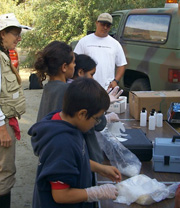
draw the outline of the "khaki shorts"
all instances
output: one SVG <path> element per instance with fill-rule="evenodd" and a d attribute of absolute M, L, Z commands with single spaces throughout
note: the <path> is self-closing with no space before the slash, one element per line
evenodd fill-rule
<path fill-rule="evenodd" d="M 16 171 L 15 162 L 15 147 L 16 139 L 14 133 L 14 132 L 11 126 L 9 126 L 9 121 L 10 120 L 6 119 L 6 127 L 12 139 L 12 145 L 9 147 L 8 148 L 0 146 L 0 195 L 3 195 L 9 193 L 15 182 L 15 175 Z"/>

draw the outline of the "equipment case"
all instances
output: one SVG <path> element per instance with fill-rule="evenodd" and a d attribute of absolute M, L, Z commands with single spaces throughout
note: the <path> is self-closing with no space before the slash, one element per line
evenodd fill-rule
<path fill-rule="evenodd" d="M 173 172 L 180 173 L 180 136 L 173 136 L 173 138 L 155 138 L 155 141 L 153 151 L 153 165 L 154 171 L 161 172 Z"/>
<path fill-rule="evenodd" d="M 129 134 L 124 138 L 129 139 L 126 141 L 121 143 L 138 157 L 140 161 L 150 161 L 152 158 L 152 152 L 153 146 L 151 141 L 147 138 L 145 133 L 140 129 L 126 129 L 126 132 L 124 133 Z"/>

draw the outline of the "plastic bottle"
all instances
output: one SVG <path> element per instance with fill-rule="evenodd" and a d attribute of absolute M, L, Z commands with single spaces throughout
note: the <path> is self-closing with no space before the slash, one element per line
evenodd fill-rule
<path fill-rule="evenodd" d="M 151 112 L 149 118 L 149 130 L 155 130 L 155 117 L 153 112 Z"/>
<path fill-rule="evenodd" d="M 146 108 L 142 108 L 142 111 L 140 113 L 140 126 L 146 126 L 147 124 L 147 113 Z"/>
<path fill-rule="evenodd" d="M 147 117 L 147 111 L 145 107 L 143 107 L 142 110 L 144 110 L 146 114 L 146 119 Z"/>
<path fill-rule="evenodd" d="M 152 112 L 154 114 L 155 118 L 155 127 L 156 125 L 156 121 L 157 119 L 156 118 L 157 114 L 155 109 L 152 109 L 151 113 Z"/>
<path fill-rule="evenodd" d="M 157 115 L 156 113 L 156 126 L 159 127 L 163 127 L 163 113 L 162 115 L 161 111 L 158 111 Z"/>

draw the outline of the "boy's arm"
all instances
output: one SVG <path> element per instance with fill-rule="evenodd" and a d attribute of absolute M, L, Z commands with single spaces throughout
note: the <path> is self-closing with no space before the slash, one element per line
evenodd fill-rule
<path fill-rule="evenodd" d="M 52 194 L 53 198 L 56 203 L 79 203 L 85 201 L 89 200 L 88 199 L 88 196 L 86 190 L 84 189 L 68 188 L 66 189 L 56 190 L 52 190 Z"/>
<path fill-rule="evenodd" d="M 60 204 L 67 203 L 69 204 L 74 203 L 78 203 L 86 201 L 88 202 L 97 201 L 101 199 L 116 199 L 118 192 L 116 188 L 113 184 L 103 184 L 105 185 L 91 187 L 84 189 L 69 188 L 65 189 L 57 190 L 52 190 L 52 194 L 53 198 L 56 203 L 62 203 Z M 104 165 L 102 165 L 94 161 L 90 160 L 91 170 L 98 173 L 103 176 L 109 178 L 113 181 L 120 182 L 121 180 L 121 174 L 117 168 L 112 166 Z"/>
<path fill-rule="evenodd" d="M 90 160 L 91 171 L 93 172 L 97 172 L 99 174 L 112 180 L 112 181 L 119 182 L 121 181 L 121 174 L 120 172 L 116 167 L 107 165 L 103 165 L 94 161 Z"/>
<path fill-rule="evenodd" d="M 67 204 L 77 203 L 84 202 L 92 202 L 97 201 L 103 199 L 111 199 L 115 200 L 118 195 L 118 191 L 116 187 L 112 184 L 103 184 L 105 185 L 90 187 L 85 189 L 81 189 L 69 188 L 61 190 L 52 190 L 52 194 L 53 198 L 56 203 Z"/>

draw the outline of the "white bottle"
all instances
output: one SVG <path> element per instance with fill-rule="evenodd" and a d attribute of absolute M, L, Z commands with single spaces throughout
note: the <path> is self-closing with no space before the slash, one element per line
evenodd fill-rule
<path fill-rule="evenodd" d="M 159 127 L 163 127 L 163 113 L 162 115 L 161 111 L 158 111 L 157 115 L 156 113 L 156 126 Z"/>
<path fill-rule="evenodd" d="M 153 113 L 151 111 L 149 118 L 149 130 L 155 130 L 155 117 Z"/>
<path fill-rule="evenodd" d="M 155 109 L 152 109 L 151 113 L 152 112 L 154 114 L 155 118 L 155 127 L 156 125 L 156 121 L 157 119 L 156 118 L 157 114 Z"/>
<path fill-rule="evenodd" d="M 145 108 L 144 107 L 140 113 L 140 126 L 146 126 L 147 124 L 147 112 Z"/>

